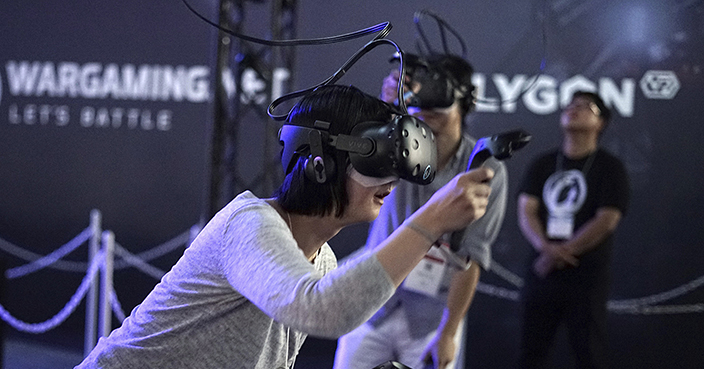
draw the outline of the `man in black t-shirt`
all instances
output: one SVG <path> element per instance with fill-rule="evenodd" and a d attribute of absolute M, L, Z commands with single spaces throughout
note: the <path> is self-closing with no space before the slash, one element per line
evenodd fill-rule
<path fill-rule="evenodd" d="M 561 114 L 560 126 L 563 132 L 561 147 L 540 156 L 528 168 L 521 186 L 518 201 L 518 220 L 521 231 L 532 246 L 532 253 L 522 293 L 523 327 L 520 360 L 520 368 L 536 368 L 545 366 L 556 331 L 560 324 L 565 323 L 578 368 L 607 368 L 606 306 L 610 281 L 609 272 L 613 233 L 627 209 L 629 198 L 629 183 L 626 171 L 620 160 L 599 147 L 598 141 L 610 118 L 610 112 L 599 96 L 593 93 L 579 91 L 574 94 L 571 102 Z"/>

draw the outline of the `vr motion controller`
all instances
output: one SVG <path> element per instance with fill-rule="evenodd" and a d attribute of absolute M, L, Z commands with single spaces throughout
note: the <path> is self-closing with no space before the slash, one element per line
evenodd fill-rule
<path fill-rule="evenodd" d="M 467 167 L 467 171 L 475 169 L 481 166 L 487 160 L 492 156 L 498 160 L 504 160 L 511 157 L 515 151 L 519 150 L 530 142 L 532 136 L 526 132 L 519 129 L 481 138 L 477 141 L 470 155 Z M 451 234 L 450 247 L 452 251 L 458 252 L 464 232 L 458 231 Z"/>
<path fill-rule="evenodd" d="M 480 167 L 489 157 L 494 157 L 498 160 L 504 160 L 511 157 L 515 151 L 519 150 L 529 143 L 532 137 L 531 135 L 520 129 L 481 138 L 477 141 L 471 153 L 467 168 L 468 171 Z"/>

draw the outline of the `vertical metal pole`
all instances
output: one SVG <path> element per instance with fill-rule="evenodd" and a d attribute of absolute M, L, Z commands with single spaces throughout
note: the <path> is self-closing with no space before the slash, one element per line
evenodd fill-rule
<path fill-rule="evenodd" d="M 87 356 L 97 343 L 96 331 L 97 333 L 97 315 L 98 297 L 97 274 L 92 277 L 91 286 L 88 291 L 86 298 L 86 314 L 84 344 L 84 356 Z M 99 210 L 93 209 L 90 214 L 90 222 L 91 236 L 89 240 L 88 257 L 88 266 L 92 265 L 96 256 L 99 251 L 102 230 L 101 227 L 102 216 Z"/>
<path fill-rule="evenodd" d="M 223 82 L 223 74 L 229 63 L 231 37 L 227 34 L 221 31 L 218 34 L 216 70 L 214 80 L 215 86 L 214 113 L 213 125 L 211 134 L 210 153 L 210 174 L 207 203 L 202 218 L 206 220 L 210 219 L 221 207 L 222 203 L 222 185 L 226 173 L 223 172 L 222 166 L 225 147 L 226 128 L 228 116 L 227 103 L 227 94 Z M 224 0 L 221 0 L 219 8 L 219 24 L 221 25 L 225 22 L 228 2 Z"/>
<path fill-rule="evenodd" d="M 113 284 L 113 271 L 114 249 L 115 237 L 113 231 L 104 231 L 102 239 L 103 241 L 103 250 L 105 255 L 105 259 L 102 270 L 101 278 L 100 311 L 99 327 L 100 331 L 100 337 L 107 337 L 111 330 L 112 313 L 111 300 L 111 295 Z"/>
<path fill-rule="evenodd" d="M 221 32 L 218 41 L 215 87 L 214 112 L 214 122 L 212 131 L 210 177 L 208 204 L 203 219 L 208 220 L 237 194 L 245 189 L 249 189 L 262 196 L 268 196 L 277 188 L 283 177 L 280 162 L 277 134 L 280 124 L 273 121 L 266 116 L 267 104 L 263 105 L 243 94 L 242 73 L 250 69 L 257 73 L 257 77 L 267 81 L 268 98 L 272 100 L 282 94 L 288 92 L 293 84 L 293 75 L 295 56 L 295 47 L 284 48 L 280 47 L 256 49 L 251 43 L 243 43 L 237 38 Z M 261 139 L 264 156 L 262 170 L 255 173 L 246 173 L 244 179 L 240 175 L 240 162 L 250 160 L 248 151 L 239 149 L 240 124 L 251 110 L 267 121 L 264 134 Z M 274 0 L 272 4 L 271 30 L 273 39 L 294 39 L 296 32 L 296 10 L 297 0 Z M 219 25 L 242 34 L 245 24 L 245 3 L 264 3 L 260 0 L 220 0 L 220 9 Z M 234 80 L 234 94 L 228 95 L 222 80 L 225 70 Z M 265 56 L 269 56 L 270 62 L 265 61 Z M 251 179 L 252 183 L 246 183 L 246 179 Z"/>
<path fill-rule="evenodd" d="M 234 166 L 237 139 L 236 135 L 238 119 L 240 86 L 239 85 L 239 71 L 231 69 L 231 64 L 240 47 L 240 41 L 224 32 L 219 32 L 218 39 L 216 66 L 214 110 L 214 117 L 211 141 L 210 155 L 211 159 L 208 202 L 203 219 L 208 220 L 228 202 L 233 196 L 233 190 L 232 183 L 237 182 Z M 244 0 L 221 0 L 219 7 L 219 24 L 235 32 L 241 32 L 241 26 L 244 16 Z M 223 79 L 225 72 L 232 73 L 236 85 L 233 97 L 228 95 Z"/>
<path fill-rule="evenodd" d="M 278 132 L 281 124 L 267 118 L 264 142 L 264 179 L 262 185 L 263 193 L 270 194 L 277 188 L 283 178 L 283 173 L 280 166 Z M 293 84 L 293 75 L 296 47 L 272 47 L 271 52 L 271 67 L 270 99 L 273 100 L 290 91 Z M 271 31 L 273 39 L 296 39 L 296 0 L 274 0 L 272 4 Z"/>

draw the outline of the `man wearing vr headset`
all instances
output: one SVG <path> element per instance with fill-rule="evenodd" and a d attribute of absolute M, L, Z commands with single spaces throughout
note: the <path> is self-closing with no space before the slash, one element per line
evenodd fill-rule
<path fill-rule="evenodd" d="M 377 248 L 337 267 L 337 260 L 327 241 L 349 224 L 372 221 L 398 179 L 392 171 L 387 178 L 364 176 L 352 166 L 348 151 L 338 149 L 361 122 L 393 122 L 394 110 L 390 105 L 355 88 L 334 85 L 320 87 L 304 96 L 293 109 L 285 126 L 302 127 L 309 135 L 304 145 L 291 142 L 303 136 L 283 136 L 284 153 L 292 143 L 296 153 L 284 158 L 286 178 L 272 199 L 259 199 L 247 190 L 236 197 L 212 218 L 174 266 L 146 298 L 110 336 L 102 339 L 78 368 L 234 368 L 251 369 L 292 368 L 307 334 L 336 339 L 366 321 L 393 293 L 396 288 L 442 234 L 466 227 L 484 214 L 491 188 L 483 182 L 494 178 L 491 169 L 483 168 L 456 176 Z M 330 141 L 318 142 L 321 133 L 335 137 L 337 147 Z M 416 180 L 415 173 L 401 172 L 400 177 Z M 419 142 L 422 150 L 434 150 L 434 146 Z"/>
<path fill-rule="evenodd" d="M 434 368 L 448 368 L 460 365 L 464 318 L 474 295 L 481 269 L 489 269 L 491 261 L 491 246 L 497 236 L 504 218 L 507 196 L 507 172 L 504 164 L 492 158 L 484 164 L 494 171 L 487 211 L 483 217 L 464 230 L 459 245 L 455 245 L 456 255 L 450 252 L 449 242 L 452 238 L 445 235 L 408 277 L 388 302 L 369 321 L 352 332 L 339 339 L 334 369 L 361 369 L 373 367 L 388 360 L 394 360 L 413 368 L 420 368 L 432 362 Z M 412 64 L 406 82 L 407 99 L 410 111 L 429 125 L 436 137 L 438 154 L 438 172 L 433 183 L 424 187 L 409 183 L 400 183 L 386 200 L 379 215 L 370 228 L 365 248 L 374 249 L 440 189 L 458 173 L 465 171 L 475 141 L 464 129 L 463 119 L 473 108 L 473 86 L 470 80 L 474 69 L 463 58 L 448 54 L 437 54 L 424 59 L 414 55 L 404 55 Z M 397 97 L 398 72 L 394 70 L 384 81 L 381 97 L 392 103 Z"/>

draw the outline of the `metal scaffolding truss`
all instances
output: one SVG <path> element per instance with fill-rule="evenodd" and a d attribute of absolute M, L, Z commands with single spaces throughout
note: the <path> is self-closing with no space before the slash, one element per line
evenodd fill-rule
<path fill-rule="evenodd" d="M 214 114 L 210 159 L 211 168 L 208 199 L 204 216 L 209 219 L 238 193 L 244 190 L 250 190 L 259 196 L 270 196 L 282 179 L 277 134 L 280 125 L 267 116 L 267 107 L 272 100 L 289 91 L 292 85 L 295 56 L 295 47 L 270 47 L 241 40 L 221 31 L 218 36 Z M 262 33 L 262 29 L 248 29 L 246 22 L 247 10 L 261 11 L 266 2 L 259 0 L 221 0 L 219 8 L 219 25 L 238 33 L 250 35 Z M 268 13 L 270 17 L 270 38 L 276 40 L 294 39 L 296 35 L 296 0 L 274 0 Z M 257 17 L 255 25 L 261 28 L 261 17 Z"/>

